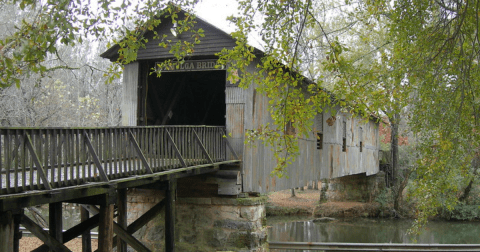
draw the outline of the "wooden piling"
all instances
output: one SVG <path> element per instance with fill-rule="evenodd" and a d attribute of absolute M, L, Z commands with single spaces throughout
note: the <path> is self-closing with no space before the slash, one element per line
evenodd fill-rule
<path fill-rule="evenodd" d="M 118 213 L 117 220 L 117 224 L 125 230 L 127 230 L 127 194 L 126 189 L 119 189 L 117 195 L 117 209 Z M 121 239 L 117 239 L 117 251 L 120 252 L 127 252 L 127 243 Z"/>
<path fill-rule="evenodd" d="M 50 203 L 49 206 L 49 233 L 52 238 L 56 239 L 59 243 L 63 243 L 63 233 L 62 235 L 63 228 L 62 207 L 62 202 L 57 202 L 55 203 Z"/>
<path fill-rule="evenodd" d="M 114 204 L 104 204 L 106 205 L 101 205 L 100 210 L 100 217 L 98 243 L 98 252 L 113 252 L 113 222 Z"/>
<path fill-rule="evenodd" d="M 82 252 L 92 252 L 91 239 L 91 230 L 86 230 L 86 231 L 82 233 Z M 89 212 L 84 207 L 80 207 L 81 215 L 81 221 L 83 222 L 89 219 Z"/>
<path fill-rule="evenodd" d="M 4 212 L 0 213 L 0 251 L 9 252 L 13 252 L 14 250 L 14 221 L 13 216 L 11 211 L 6 211 L 8 212 Z"/>
<path fill-rule="evenodd" d="M 175 207 L 176 193 L 177 183 L 176 179 L 171 179 L 168 184 L 168 188 L 166 191 L 166 198 L 165 221 L 165 245 L 166 251 L 170 252 L 174 252 L 175 250 Z"/>

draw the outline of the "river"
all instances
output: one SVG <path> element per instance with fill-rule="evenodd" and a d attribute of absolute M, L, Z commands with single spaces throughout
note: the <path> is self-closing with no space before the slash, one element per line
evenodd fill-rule
<path fill-rule="evenodd" d="M 269 225 L 268 240 L 272 241 L 324 242 L 361 243 L 412 243 L 414 237 L 407 235 L 407 231 L 411 226 L 413 220 L 393 219 L 374 219 L 368 218 L 346 219 L 337 219 L 331 222 L 325 223 L 314 222 L 310 220 L 299 218 L 272 217 L 267 219 L 267 227 Z M 435 244 L 473 244 L 480 243 L 480 223 L 476 222 L 444 221 L 432 221 L 427 224 L 426 229 L 417 238 L 417 243 Z"/>

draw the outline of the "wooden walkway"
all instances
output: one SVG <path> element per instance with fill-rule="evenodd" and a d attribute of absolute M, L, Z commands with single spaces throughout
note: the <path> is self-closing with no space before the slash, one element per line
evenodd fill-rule
<path fill-rule="evenodd" d="M 15 195 L 35 194 L 41 191 L 50 191 L 56 189 L 118 183 L 135 179 L 153 177 L 177 173 L 187 173 L 199 168 L 218 166 L 220 164 L 240 162 L 226 139 L 224 127 L 206 126 L 157 126 L 155 127 L 120 127 L 98 128 L 0 128 L 0 165 L 1 169 L 0 192 L 0 199 Z"/>
<path fill-rule="evenodd" d="M 177 179 L 217 171 L 221 165 L 239 163 L 238 158 L 227 140 L 224 127 L 204 126 L 157 126 L 153 127 L 68 128 L 0 128 L 0 251 L 15 252 L 19 250 L 19 240 L 21 236 L 20 224 L 45 243 L 34 251 L 69 251 L 63 244 L 82 234 L 83 244 L 83 251 L 91 251 L 90 241 L 90 229 L 99 226 L 99 252 L 110 252 L 117 244 L 122 252 L 127 250 L 127 243 L 137 251 L 151 252 L 142 244 L 132 234 L 156 216 L 165 208 L 165 251 L 174 251 L 175 199 Z M 159 203 L 127 227 L 127 206 L 126 189 L 146 186 L 153 187 L 158 190 L 165 190 L 166 197 Z M 82 223 L 62 233 L 62 202 L 72 202 L 85 205 L 82 209 Z M 49 203 L 49 233 L 24 214 L 24 208 Z M 117 208 L 117 222 L 114 221 L 114 204 Z M 113 237 L 114 232 L 119 238 Z"/>

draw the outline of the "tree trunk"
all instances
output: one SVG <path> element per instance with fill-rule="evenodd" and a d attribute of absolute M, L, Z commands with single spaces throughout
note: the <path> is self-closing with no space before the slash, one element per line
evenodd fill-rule
<path fill-rule="evenodd" d="M 399 170 L 398 163 L 399 159 L 398 154 L 399 150 L 398 149 L 398 139 L 399 133 L 398 131 L 400 119 L 400 116 L 397 112 L 393 117 L 389 119 L 391 128 L 391 155 L 391 168 L 393 176 L 392 186 L 394 193 L 394 208 L 397 212 L 399 210 L 400 200 L 399 194 L 401 194 L 400 187 L 398 183 L 398 176 Z"/>

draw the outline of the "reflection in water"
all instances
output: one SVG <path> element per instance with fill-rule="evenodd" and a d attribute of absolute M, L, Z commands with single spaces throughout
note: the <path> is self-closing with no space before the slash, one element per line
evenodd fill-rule
<path fill-rule="evenodd" d="M 281 222 L 277 219 L 271 217 L 266 225 L 270 226 L 267 240 L 274 241 L 326 242 L 361 243 L 412 243 L 413 237 L 407 236 L 406 231 L 411 227 L 412 221 L 410 220 L 370 219 L 362 219 L 337 220 L 327 223 L 316 223 L 305 220 L 299 221 Z M 428 223 L 426 230 L 417 238 L 418 243 L 464 244 L 480 243 L 480 225 L 476 222 L 459 222 L 433 221 Z"/>

